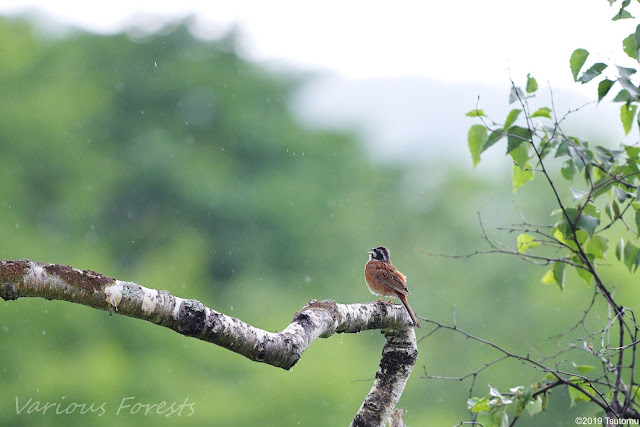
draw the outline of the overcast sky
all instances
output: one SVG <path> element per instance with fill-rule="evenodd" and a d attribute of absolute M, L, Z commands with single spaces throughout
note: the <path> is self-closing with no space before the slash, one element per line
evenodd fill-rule
<path fill-rule="evenodd" d="M 633 30 L 633 22 L 609 21 L 617 10 L 610 7 L 607 0 L 539 0 L 535 2 L 519 0 L 469 0 L 426 2 L 397 0 L 392 3 L 359 0 L 311 2 L 296 0 L 236 0 L 230 1 L 192 0 L 168 1 L 148 0 L 113 0 L 109 2 L 91 2 L 71 0 L 3 0 L 0 4 L 0 13 L 38 12 L 45 21 L 58 21 L 99 32 L 114 32 L 140 21 L 149 24 L 157 21 L 151 17 L 164 21 L 186 16 L 196 16 L 200 33 L 215 36 L 236 23 L 244 35 L 243 53 L 251 59 L 262 61 L 282 61 L 298 67 L 332 70 L 351 78 L 392 77 L 416 76 L 451 82 L 479 82 L 504 84 L 510 70 L 514 76 L 531 72 L 541 81 L 553 81 L 556 87 L 574 87 L 568 68 L 568 56 L 577 47 L 585 48 L 605 59 L 619 60 L 617 51 L 622 38 Z"/>
<path fill-rule="evenodd" d="M 0 0 L 0 14 L 27 14 L 35 16 L 43 28 L 56 29 L 59 24 L 101 33 L 112 33 L 136 27 L 151 31 L 169 21 L 192 16 L 196 35 L 210 38 L 220 36 L 234 26 L 241 31 L 240 53 L 248 59 L 272 65 L 329 72 L 307 85 L 304 96 L 295 101 L 296 111 L 310 125 L 355 129 L 381 158 L 413 158 L 420 153 L 432 156 L 438 149 L 448 156 L 454 152 L 467 162 L 466 130 L 471 123 L 464 116 L 482 96 L 481 106 L 506 109 L 510 73 L 517 84 L 524 84 L 528 72 L 535 76 L 547 97 L 552 87 L 560 114 L 595 99 L 596 87 L 594 83 L 582 86 L 574 83 L 569 68 L 569 58 L 574 49 L 581 47 L 591 51 L 587 66 L 597 61 L 633 66 L 621 49 L 621 40 L 635 30 L 635 20 L 611 21 L 619 6 L 611 8 L 608 0 L 485 0 L 431 1 L 397 0 L 392 3 L 360 0 L 309 2 L 298 0 L 181 0 L 172 2 L 153 0 L 113 0 L 109 2 L 92 2 L 73 0 Z M 618 122 L 618 105 L 605 102 L 581 111 L 573 128 L 615 145 L 624 137 Z M 629 9 L 635 15 L 640 15 L 637 5 L 635 1 Z M 604 72 L 615 72 L 614 66 Z"/>

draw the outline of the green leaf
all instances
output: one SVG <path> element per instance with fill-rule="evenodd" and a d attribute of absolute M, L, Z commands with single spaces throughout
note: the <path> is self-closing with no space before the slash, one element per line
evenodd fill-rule
<path fill-rule="evenodd" d="M 640 232 L 640 210 L 638 210 L 637 212 L 636 210 L 635 217 L 636 229 L 639 234 Z"/>
<path fill-rule="evenodd" d="M 571 159 L 567 159 L 563 164 L 561 171 L 562 176 L 567 180 L 570 181 L 572 180 L 574 175 L 575 175 L 576 169 L 574 161 Z"/>
<path fill-rule="evenodd" d="M 576 230 L 583 230 L 591 237 L 600 222 L 600 212 L 593 204 L 589 203 L 584 208 L 582 212 L 576 208 L 565 208 L 569 220 L 563 215 L 556 225 L 556 228 L 561 232 L 563 236 L 567 236 L 571 237 L 573 234 L 572 229 L 574 226 Z M 570 244 L 569 239 L 565 243 Z"/>
<path fill-rule="evenodd" d="M 627 267 L 631 273 L 637 268 L 638 262 L 638 254 L 640 249 L 634 245 L 627 239 L 624 246 L 624 263 Z"/>
<path fill-rule="evenodd" d="M 490 410 L 489 401 L 490 397 L 488 395 L 481 398 L 474 397 L 467 400 L 468 409 L 474 412 L 486 411 Z"/>
<path fill-rule="evenodd" d="M 608 250 L 609 240 L 607 236 L 601 235 L 594 235 L 589 241 L 586 246 L 586 251 L 588 255 L 592 255 L 594 259 L 606 259 L 606 251 Z"/>
<path fill-rule="evenodd" d="M 623 238 L 621 237 L 619 240 L 615 250 L 615 255 L 618 260 L 619 261 L 623 261 L 624 257 L 624 249 L 625 243 Z"/>
<path fill-rule="evenodd" d="M 615 21 L 625 19 L 632 19 L 633 17 L 633 15 L 625 9 L 623 8 L 621 8 L 617 14 L 612 18 L 612 21 Z"/>
<path fill-rule="evenodd" d="M 557 284 L 562 291 L 564 288 L 564 275 L 566 264 L 562 262 L 553 262 L 552 269 L 547 271 L 543 276 L 541 280 L 542 283 L 550 285 L 553 284 Z"/>
<path fill-rule="evenodd" d="M 590 365 L 578 365 L 574 362 L 572 362 L 573 367 L 580 372 L 584 374 L 586 374 L 590 372 L 595 369 L 595 367 Z"/>
<path fill-rule="evenodd" d="M 624 90 L 628 91 L 629 99 L 632 100 L 638 100 L 639 91 L 638 87 L 631 81 L 631 76 L 637 72 L 634 68 L 623 67 L 621 66 L 616 66 L 618 71 L 619 75 L 618 81 Z"/>
<path fill-rule="evenodd" d="M 475 167 L 480 161 L 480 154 L 484 151 L 485 145 L 487 141 L 487 130 L 484 125 L 477 124 L 470 127 L 468 134 L 468 142 L 469 150 L 471 154 L 474 166 Z"/>
<path fill-rule="evenodd" d="M 626 54 L 633 59 L 637 60 L 639 59 L 640 37 L 640 25 L 636 26 L 636 30 L 623 40 L 623 49 Z"/>
<path fill-rule="evenodd" d="M 558 146 L 557 150 L 556 151 L 555 157 L 567 156 L 570 155 L 570 145 L 568 141 L 566 140 L 562 140 Z"/>
<path fill-rule="evenodd" d="M 517 87 L 513 86 L 512 86 L 510 91 L 509 100 L 509 104 L 511 104 L 515 102 L 524 98 L 524 95 L 521 89 Z"/>
<path fill-rule="evenodd" d="M 599 83 L 598 88 L 598 102 L 600 102 L 607 94 L 615 82 L 615 81 L 610 80 L 608 79 L 604 79 Z"/>
<path fill-rule="evenodd" d="M 630 132 L 633 123 L 633 119 L 636 113 L 637 105 L 633 104 L 626 104 L 626 103 L 621 106 L 621 120 L 626 135 Z"/>
<path fill-rule="evenodd" d="M 629 79 L 632 75 L 636 73 L 637 71 L 635 68 L 619 66 L 616 66 L 617 70 L 621 77 L 625 79 Z"/>
<path fill-rule="evenodd" d="M 519 419 L 522 414 L 524 407 L 528 401 L 525 401 L 523 398 L 519 397 L 516 402 L 516 411 L 515 409 L 514 419 Z"/>
<path fill-rule="evenodd" d="M 612 188 L 614 189 L 612 190 L 615 194 L 617 198 L 619 203 L 623 204 L 627 199 L 633 197 L 632 195 L 624 190 L 620 187 L 617 186 Z"/>
<path fill-rule="evenodd" d="M 533 171 L 529 163 L 527 162 L 522 167 L 518 165 L 513 165 L 513 171 L 512 184 L 514 193 L 527 182 L 533 179 L 534 177 Z"/>
<path fill-rule="evenodd" d="M 566 265 L 565 263 L 561 262 L 553 262 L 553 266 L 552 269 L 555 280 L 561 290 L 564 290 L 565 271 Z"/>
<path fill-rule="evenodd" d="M 622 150 L 611 150 L 607 148 L 600 146 L 596 146 L 595 151 L 602 163 L 602 165 L 606 170 L 607 173 L 610 170 L 612 163 L 618 162 L 623 154 Z"/>
<path fill-rule="evenodd" d="M 547 270 L 541 279 L 541 282 L 544 284 L 548 285 L 555 284 L 556 282 L 553 271 L 551 270 Z"/>
<path fill-rule="evenodd" d="M 493 131 L 489 136 L 486 142 L 484 148 L 483 152 L 484 151 L 493 145 L 497 142 L 503 137 L 503 132 Z"/>
<path fill-rule="evenodd" d="M 467 115 L 465 116 L 472 117 L 486 117 L 483 110 L 481 109 L 474 109 L 465 114 Z"/>
<path fill-rule="evenodd" d="M 613 102 L 629 102 L 630 100 L 630 94 L 627 90 L 623 89 L 614 97 Z"/>
<path fill-rule="evenodd" d="M 622 262 L 631 272 L 636 269 L 640 263 L 639 253 L 640 249 L 632 244 L 630 240 L 625 241 L 623 238 L 620 238 L 616 247 L 615 254 L 617 259 Z"/>
<path fill-rule="evenodd" d="M 587 203 L 584 207 L 583 209 L 583 213 L 591 216 L 599 220 L 600 216 L 600 211 L 598 207 L 594 204 L 592 203 Z"/>
<path fill-rule="evenodd" d="M 576 268 L 576 271 L 579 277 L 585 281 L 588 286 L 590 286 L 593 278 L 593 276 L 589 271 L 585 270 L 582 268 Z"/>
<path fill-rule="evenodd" d="M 534 176 L 532 168 L 529 162 L 529 152 L 528 145 L 524 144 L 520 144 L 509 152 L 509 154 L 513 159 L 514 163 L 513 168 L 512 184 L 514 193 L 528 181 L 533 179 Z M 520 138 L 516 141 L 523 142 Z"/>
<path fill-rule="evenodd" d="M 578 82 L 578 74 L 586 61 L 587 57 L 589 56 L 589 52 L 584 49 L 576 49 L 572 54 L 570 58 L 570 66 L 574 81 Z"/>
<path fill-rule="evenodd" d="M 611 220 L 616 220 L 621 217 L 620 216 L 620 211 L 618 203 L 614 200 L 612 200 L 608 205 L 608 209 L 607 207 L 606 212 Z"/>
<path fill-rule="evenodd" d="M 531 93 L 535 92 L 538 88 L 538 85 L 536 79 L 534 78 L 529 74 L 527 76 L 526 91 L 527 93 Z"/>
<path fill-rule="evenodd" d="M 581 391 L 573 387 L 569 387 L 569 393 L 572 407 L 576 402 L 588 402 L 592 399 L 590 397 Z M 594 389 L 585 381 L 578 377 L 574 376 L 570 378 L 572 383 L 581 386 L 584 390 L 592 395 L 596 395 Z"/>
<path fill-rule="evenodd" d="M 638 60 L 638 45 L 636 39 L 636 34 L 632 33 L 623 40 L 623 50 L 627 55 L 633 59 Z"/>
<path fill-rule="evenodd" d="M 538 146 L 540 158 L 543 159 L 551 152 L 556 149 L 559 143 L 552 135 L 550 140 L 548 135 L 544 135 L 540 140 Z"/>
<path fill-rule="evenodd" d="M 572 197 L 574 201 L 577 200 L 581 199 L 588 195 L 590 193 L 587 191 L 579 190 L 574 188 L 570 188 L 571 194 L 572 192 Z"/>
<path fill-rule="evenodd" d="M 525 253 L 528 249 L 533 248 L 539 246 L 539 242 L 534 238 L 536 237 L 526 234 L 520 234 L 517 238 L 517 245 L 519 253 Z"/>
<path fill-rule="evenodd" d="M 521 145 L 523 142 L 527 142 L 531 141 L 531 134 L 529 129 L 517 126 L 513 126 L 507 130 L 507 142 L 508 140 L 507 149 L 507 153 L 510 153 Z"/>
<path fill-rule="evenodd" d="M 576 230 L 576 239 L 580 245 L 584 245 L 587 241 L 589 237 L 589 236 L 588 232 L 583 229 L 580 229 Z"/>
<path fill-rule="evenodd" d="M 635 403 L 640 403 L 640 386 L 635 385 L 633 386 L 632 387 L 631 394 L 631 398 L 635 400 L 637 402 Z"/>
<path fill-rule="evenodd" d="M 541 107 L 532 114 L 531 113 L 531 117 L 544 117 L 551 118 L 551 112 L 552 110 L 548 107 Z"/>
<path fill-rule="evenodd" d="M 512 109 L 509 113 L 505 121 L 503 128 L 503 130 L 509 128 L 517 119 L 522 110 L 518 109 Z"/>
<path fill-rule="evenodd" d="M 581 229 L 586 231 L 590 237 L 594 235 L 593 234 L 600 222 L 599 219 L 587 214 L 583 213 L 578 220 L 576 224 L 577 228 Z"/>
<path fill-rule="evenodd" d="M 567 142 L 565 147 L 562 147 L 573 160 L 579 171 L 583 170 L 586 164 L 589 163 L 593 156 L 590 150 L 586 148 L 586 144 L 581 144 L 577 138 L 570 137 L 571 142 Z M 560 150 L 561 146 L 557 149 Z"/>
<path fill-rule="evenodd" d="M 536 415 L 542 411 L 542 399 L 540 395 L 539 395 L 534 399 L 529 401 L 526 407 L 527 411 L 528 412 L 530 416 Z"/>
<path fill-rule="evenodd" d="M 624 147 L 627 154 L 630 159 L 636 159 L 639 157 L 640 153 L 640 147 L 636 146 L 626 145 Z"/>
<path fill-rule="evenodd" d="M 606 69 L 608 65 L 603 63 L 596 63 L 593 65 L 581 75 L 578 81 L 584 84 L 590 81 L 594 78 L 598 76 Z"/>

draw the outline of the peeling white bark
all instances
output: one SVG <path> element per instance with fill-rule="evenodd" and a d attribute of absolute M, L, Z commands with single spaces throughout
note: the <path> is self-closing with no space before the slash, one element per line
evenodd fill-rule
<path fill-rule="evenodd" d="M 395 407 L 401 396 L 418 355 L 415 331 L 412 327 L 410 328 L 392 329 L 384 330 L 387 341 L 383 349 L 380 365 L 374 384 L 353 421 L 351 426 L 384 426 L 391 416 Z"/>
<path fill-rule="evenodd" d="M 328 337 L 336 333 L 355 333 L 369 329 L 382 329 L 387 339 L 374 385 L 353 421 L 354 426 L 383 426 L 389 418 L 402 393 L 417 358 L 416 338 L 411 319 L 402 305 L 378 303 L 339 304 L 330 300 L 318 301 L 312 300 L 295 315 L 291 323 L 281 332 L 272 333 L 255 327 L 205 306 L 197 300 L 176 297 L 167 292 L 143 287 L 135 283 L 117 280 L 89 270 L 79 270 L 68 266 L 42 263 L 27 260 L 13 261 L 1 260 L 0 265 L 0 297 L 7 301 L 23 297 L 38 297 L 68 301 L 148 321 L 174 330 L 179 333 L 216 344 L 256 361 L 265 363 L 288 370 L 292 368 L 315 339 Z"/>

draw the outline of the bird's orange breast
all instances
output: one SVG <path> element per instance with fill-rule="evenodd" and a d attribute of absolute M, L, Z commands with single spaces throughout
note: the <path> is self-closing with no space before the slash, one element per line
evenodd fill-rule
<path fill-rule="evenodd" d="M 386 296 L 395 296 L 396 294 L 393 287 L 389 286 L 390 272 L 386 263 L 379 261 L 371 260 L 365 266 L 365 280 L 370 292 L 377 295 Z M 401 279 L 405 279 L 403 275 Z"/>

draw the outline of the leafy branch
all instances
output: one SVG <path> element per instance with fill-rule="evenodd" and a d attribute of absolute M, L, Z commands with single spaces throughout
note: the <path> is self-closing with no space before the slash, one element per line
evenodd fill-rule
<path fill-rule="evenodd" d="M 579 320 L 564 333 L 550 337 L 565 344 L 557 353 L 548 356 L 538 352 L 534 356 L 514 353 L 497 344 L 450 325 L 428 320 L 433 327 L 427 337 L 441 330 L 453 331 L 469 339 L 489 346 L 499 353 L 497 357 L 464 375 L 451 377 L 425 374 L 426 378 L 445 380 L 470 381 L 468 405 L 474 423 L 505 426 L 514 424 L 526 409 L 532 416 L 545 409 L 551 390 L 560 387 L 568 388 L 571 404 L 588 403 L 596 405 L 608 419 L 639 419 L 640 388 L 635 371 L 640 329 L 633 310 L 616 299 L 612 286 L 602 275 L 603 269 L 610 266 L 607 256 L 609 252 L 633 274 L 640 265 L 640 160 L 640 146 L 624 144 L 615 149 L 591 144 L 580 137 L 567 134 L 562 125 L 570 115 L 579 112 L 585 106 L 558 115 L 551 90 L 551 106 L 543 105 L 534 108 L 539 85 L 533 76 L 527 75 L 524 88 L 511 81 L 509 104 L 513 106 L 503 121 L 495 121 L 478 106 L 466 115 L 481 122 L 471 126 L 468 133 L 468 144 L 474 167 L 479 163 L 484 152 L 498 143 L 504 143 L 512 164 L 512 186 L 514 193 L 538 176 L 544 181 L 555 206 L 550 213 L 553 223 L 538 225 L 530 223 L 522 216 L 522 223 L 499 229 L 516 234 L 514 245 L 493 241 L 488 237 L 481 220 L 482 237 L 490 249 L 454 256 L 462 258 L 489 253 L 513 255 L 532 263 L 550 267 L 541 277 L 542 284 L 556 284 L 562 292 L 566 285 L 566 272 L 572 268 L 594 294 Z M 600 79 L 597 89 L 597 101 L 602 101 L 615 86 L 620 87 L 612 102 L 621 103 L 620 120 L 627 135 L 639 118 L 640 86 L 632 79 L 638 69 L 596 62 L 585 68 L 590 54 L 586 49 L 575 49 L 568 63 L 575 82 L 584 84 Z M 527 367 L 542 372 L 542 378 L 530 385 L 517 385 L 505 391 L 490 385 L 488 394 L 477 397 L 475 388 L 478 375 L 508 360 L 515 359 Z M 640 64 L 640 24 L 635 31 L 623 40 L 623 51 Z M 631 1 L 623 0 L 613 20 L 634 18 L 628 10 Z M 577 364 L 569 359 L 576 351 L 594 360 L 592 365 Z M 587 327 L 587 320 L 599 322 L 600 326 L 594 333 Z M 601 318 L 597 308 L 607 308 L 607 318 Z M 605 70 L 614 70 L 616 77 L 604 76 Z M 560 181 L 569 183 L 568 191 L 558 185 Z M 612 6 L 619 2 L 608 0 Z"/>

